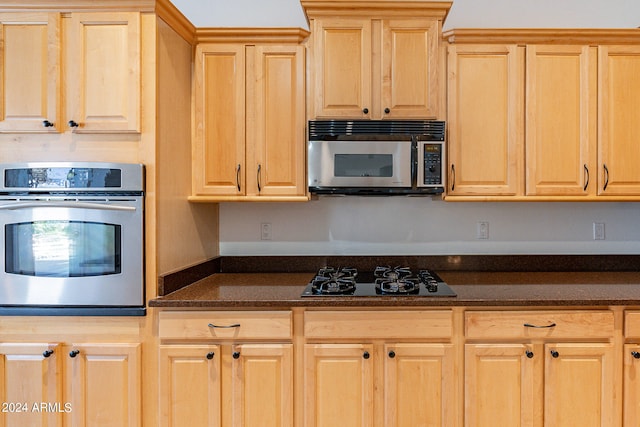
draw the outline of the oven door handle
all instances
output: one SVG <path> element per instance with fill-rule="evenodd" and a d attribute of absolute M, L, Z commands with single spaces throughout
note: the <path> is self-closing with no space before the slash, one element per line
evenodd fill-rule
<path fill-rule="evenodd" d="M 20 202 L 0 205 L 0 210 L 12 210 L 38 208 L 66 208 L 89 209 L 103 210 L 126 211 L 136 211 L 136 206 L 126 206 L 114 204 L 82 202 L 76 201 L 39 201 L 37 202 Z"/>

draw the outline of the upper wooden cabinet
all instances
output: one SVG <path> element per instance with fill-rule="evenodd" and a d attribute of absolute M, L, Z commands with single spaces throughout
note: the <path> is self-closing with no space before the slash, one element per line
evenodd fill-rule
<path fill-rule="evenodd" d="M 633 76 L 640 72 L 640 51 L 636 46 L 624 44 L 638 41 L 640 34 L 634 30 L 621 30 L 612 32 L 567 30 L 550 33 L 545 30 L 455 30 L 444 34 L 449 42 L 448 53 L 449 184 L 447 200 L 454 200 L 459 195 L 469 200 L 637 200 L 640 195 L 640 152 L 634 148 L 640 135 L 631 118 L 640 112 L 640 85 L 635 85 Z"/>
<path fill-rule="evenodd" d="M 443 112 L 444 91 L 441 83 L 443 59 L 440 40 L 441 24 L 450 7 L 451 2 L 405 2 L 373 1 L 364 5 L 358 2 L 329 3 L 312 0 L 302 0 L 302 4 L 309 18 L 311 28 L 309 67 L 311 71 L 309 79 L 309 118 L 349 118 L 372 119 L 395 118 L 439 118 Z"/>
<path fill-rule="evenodd" d="M 598 174 L 600 181 L 598 188 L 598 195 L 640 195 L 640 127 L 636 124 L 640 115 L 640 47 L 637 40 L 635 45 L 615 46 L 600 46 L 599 51 L 599 84 L 598 159 Z"/>
<path fill-rule="evenodd" d="M 523 180 L 521 175 L 523 146 L 523 105 L 524 87 L 522 83 L 524 73 L 523 50 L 514 45 L 453 45 L 449 46 L 449 111 L 448 115 L 449 143 L 449 195 L 515 195 L 522 191 Z"/>
<path fill-rule="evenodd" d="M 68 14 L 38 12 L 34 13 L 0 13 L 0 40 L 3 52 L 0 67 L 0 102 L 0 132 L 54 132 L 127 133 L 140 131 L 140 14 L 136 12 L 110 12 L 72 13 Z"/>
<path fill-rule="evenodd" d="M 278 200 L 306 200 L 305 164 L 304 67 L 305 48 L 299 43 L 307 34 L 304 30 L 284 31 L 273 30 L 267 34 L 259 30 L 236 33 L 228 30 L 213 33 L 197 46 L 195 64 L 195 110 L 196 124 L 193 148 L 193 190 L 192 201 L 228 201 L 269 200 L 270 196 Z"/>

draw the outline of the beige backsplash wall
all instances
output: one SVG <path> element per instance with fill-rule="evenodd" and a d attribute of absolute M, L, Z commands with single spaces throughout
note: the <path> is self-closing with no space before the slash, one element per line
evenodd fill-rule
<path fill-rule="evenodd" d="M 445 202 L 428 198 L 384 197 L 327 197 L 306 203 L 242 204 L 220 204 L 220 255 L 286 255 L 309 254 L 388 255 L 411 254 L 417 255 L 482 254 L 640 254 L 640 203 L 591 203 L 537 202 L 471 203 Z M 489 225 L 489 240 L 476 239 L 477 221 L 487 221 Z M 593 222 L 605 223 L 605 240 L 593 240 Z M 261 223 L 270 223 L 272 228 L 272 241 L 261 240 Z"/>

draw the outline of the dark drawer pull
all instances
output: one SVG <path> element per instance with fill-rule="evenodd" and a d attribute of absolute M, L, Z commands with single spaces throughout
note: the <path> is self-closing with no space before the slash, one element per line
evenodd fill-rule
<path fill-rule="evenodd" d="M 640 352 L 636 351 L 632 351 L 631 354 L 635 359 L 640 359 Z"/>
<path fill-rule="evenodd" d="M 228 325 L 216 325 L 212 323 L 209 323 L 208 326 L 210 328 L 237 328 L 241 326 L 239 323 Z"/>
<path fill-rule="evenodd" d="M 526 357 L 528 358 L 532 358 L 534 357 L 534 353 L 532 351 L 528 350 L 526 352 Z"/>
<path fill-rule="evenodd" d="M 535 325 L 528 323 L 526 323 L 522 326 L 530 328 L 552 328 L 556 326 L 556 323 L 552 323 L 548 325 L 542 325 L 544 326 L 539 325 Z"/>

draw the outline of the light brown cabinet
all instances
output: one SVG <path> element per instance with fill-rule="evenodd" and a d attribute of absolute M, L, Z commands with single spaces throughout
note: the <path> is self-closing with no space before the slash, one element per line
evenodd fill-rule
<path fill-rule="evenodd" d="M 270 32 L 266 38 L 257 37 L 261 34 L 258 30 L 245 35 L 245 41 L 230 43 L 226 38 L 231 32 L 215 34 L 196 46 L 195 73 L 195 107 L 196 125 L 192 156 L 193 162 L 193 188 L 191 201 L 268 200 L 272 197 L 277 200 L 306 200 L 305 164 L 306 160 L 304 125 L 305 67 L 305 48 L 298 43 L 307 33 L 299 29 L 291 35 L 287 32 L 278 37 L 278 31 Z M 252 36 L 260 40 L 251 41 Z"/>
<path fill-rule="evenodd" d="M 0 399 L 8 407 L 0 413 L 0 418 L 5 426 L 40 425 L 64 425 L 82 427 L 88 423 L 116 427 L 136 427 L 142 425 L 141 404 L 142 399 L 141 380 L 141 352 L 139 343 L 6 343 L 0 343 L 0 376 L 2 383 Z"/>
<path fill-rule="evenodd" d="M 283 427 L 293 425 L 293 354 L 291 312 L 164 312 L 160 313 L 159 334 L 164 343 L 160 347 L 160 426 L 181 426 L 187 418 L 191 426 L 234 426 L 241 427 L 262 426 Z"/>
<path fill-rule="evenodd" d="M 623 424 L 625 427 L 638 425 L 640 422 L 640 318 L 640 312 L 635 310 L 631 310 L 625 313 L 625 340 L 623 361 L 624 367 L 623 381 L 624 389 L 623 393 L 624 399 L 623 411 L 624 415 Z"/>
<path fill-rule="evenodd" d="M 598 180 L 596 168 L 597 48 L 583 45 L 527 45 L 526 49 L 525 158 L 526 169 L 525 176 L 525 195 L 538 195 L 579 196 L 594 195 Z"/>
<path fill-rule="evenodd" d="M 140 14 L 136 12 L 88 13 L 77 12 L 65 14 L 52 12 L 20 13 L 0 13 L 1 36 L 4 50 L 0 74 L 2 81 L 0 92 L 2 107 L 0 118 L 0 132 L 39 132 L 140 133 L 140 65 L 141 57 Z"/>
<path fill-rule="evenodd" d="M 448 142 L 449 162 L 448 195 L 515 195 L 522 192 L 523 182 L 522 174 L 524 138 L 523 127 L 524 66 L 522 49 L 514 45 L 501 44 L 489 45 L 465 45 L 451 44 L 448 51 L 448 95 L 449 99 L 448 126 Z"/>
<path fill-rule="evenodd" d="M 465 426 L 499 425 L 504 426 L 582 425 L 603 426 L 620 425 L 619 401 L 616 391 L 616 363 L 614 339 L 614 314 L 608 311 L 526 312 L 494 312 L 470 311 L 465 314 L 466 341 L 465 348 Z"/>
<path fill-rule="evenodd" d="M 632 200 L 640 195 L 638 188 L 640 155 L 631 149 L 636 131 L 628 126 L 631 121 L 619 118 L 638 108 L 636 98 L 629 96 L 640 89 L 626 83 L 637 70 L 640 61 L 634 48 L 613 45 L 614 41 L 629 42 L 629 32 L 621 32 L 606 39 L 599 33 L 564 31 L 552 38 L 543 30 L 462 30 L 446 33 L 450 42 L 448 62 L 449 136 L 449 196 L 466 196 L 460 200 Z M 611 179 L 611 167 L 617 163 L 618 186 Z"/>
<path fill-rule="evenodd" d="M 638 146 L 640 139 L 640 129 L 634 123 L 640 114 L 640 82 L 637 77 L 640 72 L 640 49 L 636 41 L 635 45 L 599 46 L 599 77 L 598 166 L 598 174 L 599 180 L 598 195 L 640 195 L 640 153 Z"/>
<path fill-rule="evenodd" d="M 455 391 L 455 354 L 453 345 L 449 342 L 452 330 L 451 313 L 446 311 L 379 311 L 374 313 L 365 311 L 313 311 L 305 313 L 304 384 L 304 425 L 317 427 L 341 425 L 360 426 L 413 426 L 417 425 L 456 426 Z M 415 403 L 418 395 L 420 404 Z"/>
<path fill-rule="evenodd" d="M 442 21 L 450 6 L 449 2 L 412 2 L 410 7 L 405 4 L 378 2 L 355 5 L 347 2 L 338 6 L 310 0 L 303 0 L 302 4 L 310 20 L 310 87 L 309 118 L 350 118 L 373 119 L 396 118 L 438 118 L 442 115 L 441 107 L 443 100 L 440 33 Z"/>

